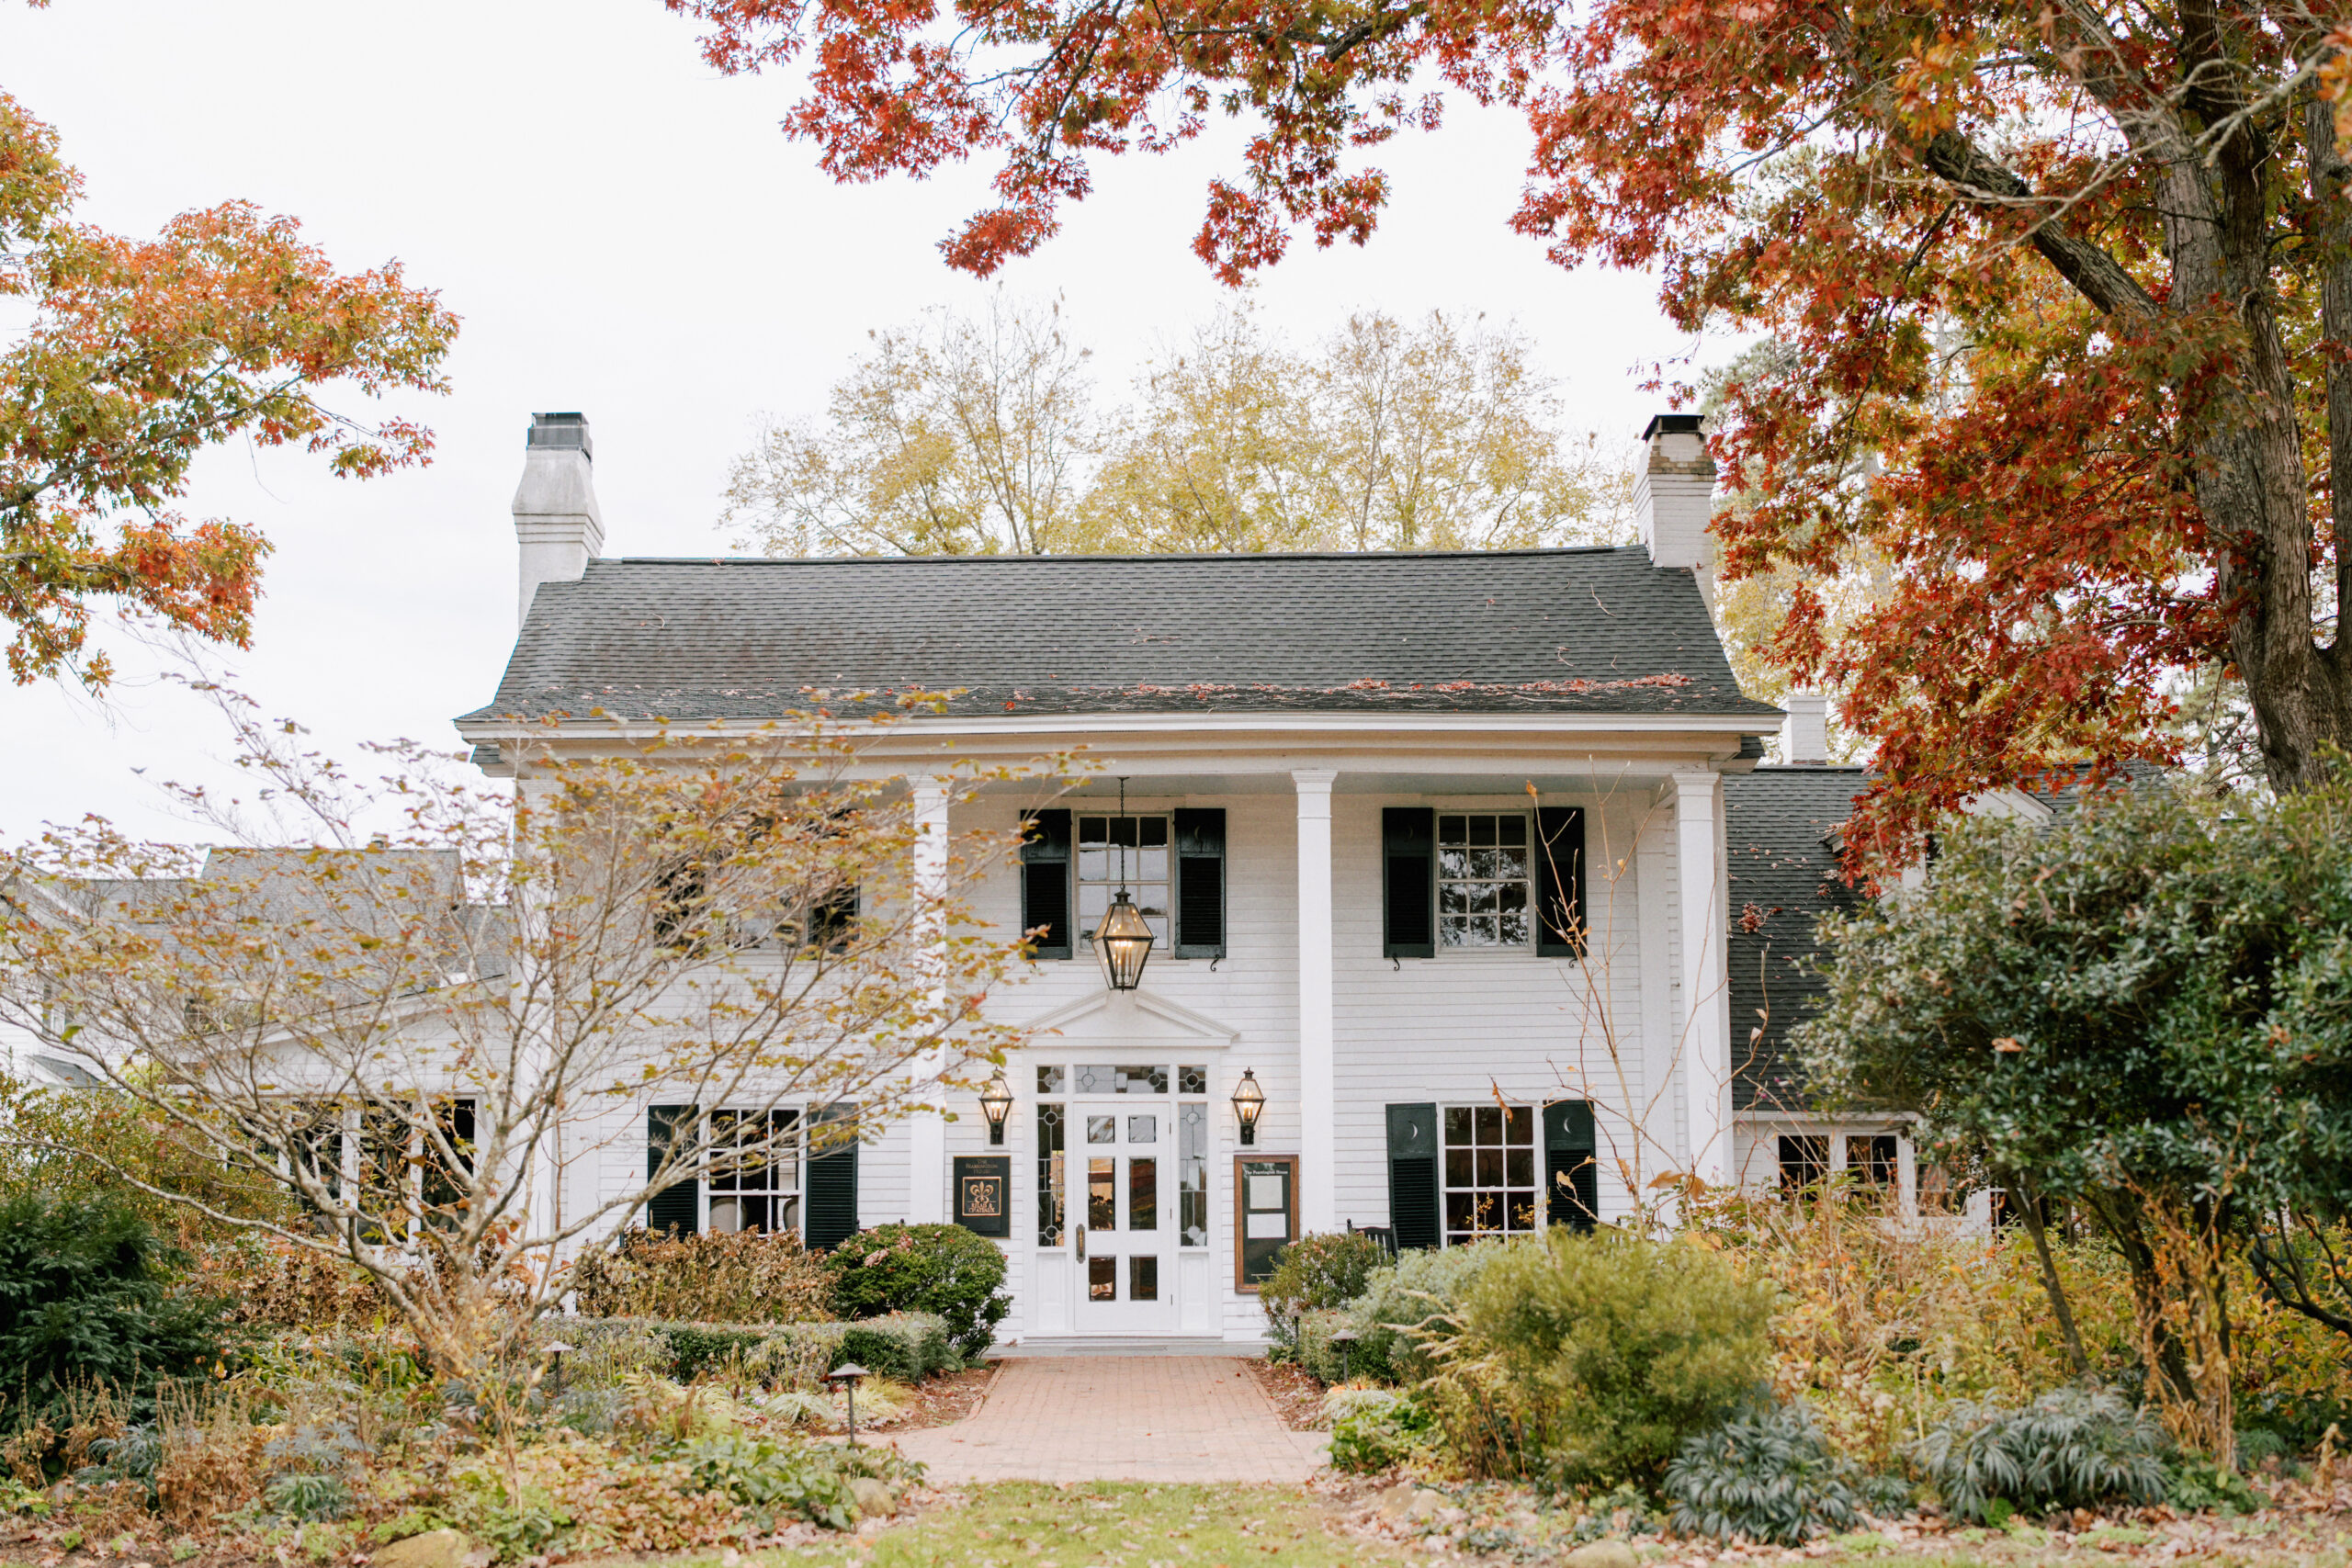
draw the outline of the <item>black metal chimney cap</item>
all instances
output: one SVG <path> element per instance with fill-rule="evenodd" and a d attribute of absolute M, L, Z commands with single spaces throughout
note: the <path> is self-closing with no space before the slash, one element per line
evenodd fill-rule
<path fill-rule="evenodd" d="M 1701 434 L 1702 416 L 1697 413 L 1676 413 L 1670 412 L 1654 415 L 1643 432 L 1641 439 L 1645 442 L 1662 434 Z"/>
<path fill-rule="evenodd" d="M 577 449 L 593 460 L 593 446 L 586 416 L 581 412 L 534 412 L 532 424 L 526 435 L 526 447 Z"/>

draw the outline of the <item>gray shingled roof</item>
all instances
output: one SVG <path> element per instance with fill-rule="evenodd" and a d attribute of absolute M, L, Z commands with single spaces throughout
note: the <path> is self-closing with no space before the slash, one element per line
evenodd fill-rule
<path fill-rule="evenodd" d="M 582 581 L 541 586 L 494 699 L 458 722 L 563 715 L 682 720 L 767 717 L 807 705 L 813 691 L 963 691 L 949 711 L 966 715 L 1317 710 L 1532 711 L 1753 716 L 1767 728 L 1775 710 L 1740 694 L 1690 570 L 1653 569 L 1641 547 L 1515 552 L 1302 555 L 649 559 L 594 560 Z"/>
<path fill-rule="evenodd" d="M 1805 1107 L 1801 1074 L 1786 1051 L 1787 1035 L 1817 1004 L 1826 986 L 1811 971 L 1815 953 L 1815 923 L 1824 912 L 1853 908 L 1864 897 L 1843 883 L 1831 835 L 1851 814 L 1853 800 L 1870 783 L 1862 767 L 1770 766 L 1724 777 L 1731 929 L 1727 948 L 1736 1110 L 1799 1111 Z M 1750 932 L 1742 918 L 1753 907 L 1757 927 Z M 1750 1030 L 1763 1031 L 1751 1043 Z"/>

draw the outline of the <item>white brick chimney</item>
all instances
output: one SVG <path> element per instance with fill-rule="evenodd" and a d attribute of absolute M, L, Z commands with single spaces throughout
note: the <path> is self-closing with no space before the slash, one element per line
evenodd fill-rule
<path fill-rule="evenodd" d="M 1781 699 L 1785 716 L 1780 737 L 1782 762 L 1790 764 L 1826 764 L 1829 761 L 1826 729 L 1827 696 L 1820 692 L 1792 691 Z"/>
<path fill-rule="evenodd" d="M 1645 542 L 1654 567 L 1696 569 L 1702 590 L 1712 601 L 1712 547 L 1707 532 L 1716 470 L 1701 431 L 1701 415 L 1685 413 L 1654 415 L 1642 435 L 1646 456 L 1636 479 L 1634 500 Z"/>
<path fill-rule="evenodd" d="M 540 583 L 581 581 L 588 562 L 600 555 L 605 534 L 592 480 L 593 450 L 587 419 L 580 412 L 536 412 L 526 438 L 526 467 L 511 506 L 519 547 L 518 628 L 526 618 Z"/>

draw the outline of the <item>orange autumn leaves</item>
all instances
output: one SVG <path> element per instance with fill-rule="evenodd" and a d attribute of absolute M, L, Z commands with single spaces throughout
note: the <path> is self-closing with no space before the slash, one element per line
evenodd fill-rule
<path fill-rule="evenodd" d="M 359 419 L 322 400 L 331 386 L 376 400 L 395 390 L 446 391 L 441 367 L 458 326 L 435 292 L 408 286 L 397 264 L 347 276 L 299 237 L 299 224 L 237 201 L 179 215 L 151 240 L 119 236 L 72 220 L 81 178 L 61 157 L 54 131 L 0 92 L 0 294 L 28 302 L 30 321 L 0 355 L 0 613 L 11 628 L 8 666 L 17 682 L 66 673 L 98 688 L 111 676 L 104 654 L 85 651 L 93 600 L 112 599 L 204 637 L 243 646 L 249 635 L 266 540 L 254 529 L 225 520 L 193 521 L 174 511 L 203 448 L 240 436 L 261 446 L 301 445 L 343 476 L 365 477 L 430 460 L 431 432 L 401 416 Z"/>

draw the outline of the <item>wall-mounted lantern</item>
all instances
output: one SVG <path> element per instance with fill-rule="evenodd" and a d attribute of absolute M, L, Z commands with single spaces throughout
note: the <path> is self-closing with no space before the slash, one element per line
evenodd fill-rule
<path fill-rule="evenodd" d="M 1238 1121 L 1241 1145 L 1247 1146 L 1254 1145 L 1254 1134 L 1257 1122 L 1263 1108 L 1265 1096 L 1254 1077 L 1254 1068 L 1245 1071 L 1231 1098 Z"/>
<path fill-rule="evenodd" d="M 1000 1146 L 1003 1144 L 1005 1124 L 1013 1102 L 1013 1096 L 1001 1069 L 999 1069 L 980 1092 L 979 1104 L 989 1129 L 989 1142 L 991 1146 Z"/>

